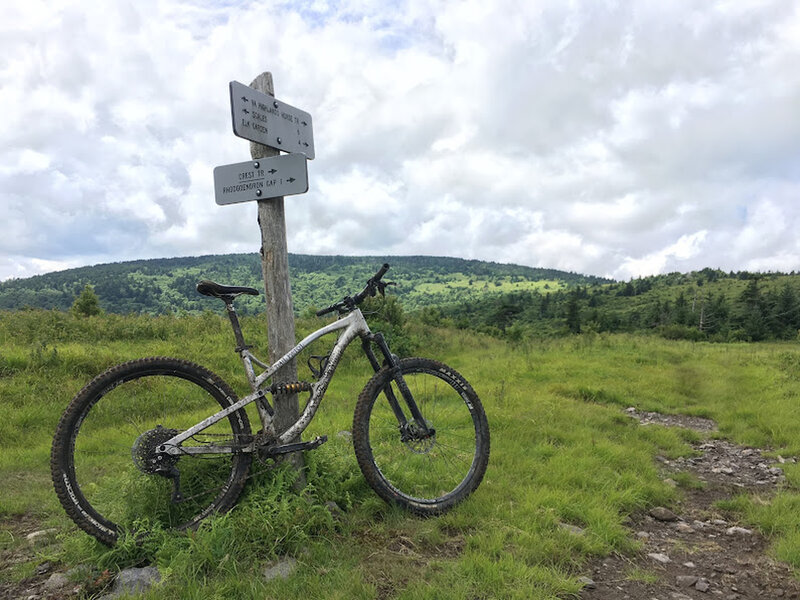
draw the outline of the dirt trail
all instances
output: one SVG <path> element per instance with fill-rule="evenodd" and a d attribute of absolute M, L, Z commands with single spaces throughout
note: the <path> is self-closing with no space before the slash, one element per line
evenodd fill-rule
<path fill-rule="evenodd" d="M 667 483 L 672 483 L 671 475 L 688 472 L 705 485 L 700 489 L 686 489 L 682 501 L 670 510 L 659 507 L 632 519 L 629 525 L 634 533 L 643 543 L 643 550 L 636 557 L 608 556 L 588 566 L 589 581 L 581 594 L 582 600 L 677 600 L 718 598 L 723 600 L 800 598 L 800 583 L 792 576 L 791 567 L 767 557 L 768 541 L 758 532 L 726 519 L 713 508 L 714 502 L 745 492 L 755 492 L 770 496 L 784 481 L 782 470 L 774 466 L 776 459 L 763 457 L 761 450 L 739 446 L 724 440 L 707 439 L 694 445 L 700 456 L 671 460 L 659 457 Z M 629 407 L 626 412 L 645 426 L 680 426 L 707 433 L 716 429 L 714 422 L 707 419 L 641 412 Z"/>

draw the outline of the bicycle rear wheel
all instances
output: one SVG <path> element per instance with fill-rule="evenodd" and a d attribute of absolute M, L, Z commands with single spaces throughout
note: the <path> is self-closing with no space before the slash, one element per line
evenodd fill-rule
<path fill-rule="evenodd" d="M 375 374 L 359 396 L 354 416 L 353 443 L 359 466 L 370 486 L 387 502 L 397 504 L 417 514 L 429 515 L 442 513 L 463 500 L 478 487 L 487 469 L 490 447 L 489 430 L 486 416 L 478 396 L 462 376 L 449 367 L 436 361 L 420 358 L 408 358 L 399 361 L 402 374 L 429 429 L 436 433 L 426 438 L 419 433 L 388 368 Z M 383 392 L 390 386 L 410 423 L 405 428 L 401 427 Z"/>
<path fill-rule="evenodd" d="M 155 449 L 175 435 L 237 401 L 236 395 L 222 379 L 199 365 L 172 358 L 145 358 L 118 365 L 97 377 L 76 395 L 61 418 L 54 438 L 51 455 L 51 470 L 56 492 L 67 513 L 79 527 L 105 544 L 113 545 L 122 531 L 161 528 L 189 529 L 197 526 L 202 519 L 215 512 L 228 510 L 234 505 L 244 485 L 252 455 L 248 453 L 158 456 Z M 249 422 L 245 410 L 238 410 L 184 442 L 185 446 L 213 445 L 241 447 L 251 439 Z M 173 499 L 175 473 L 179 474 L 181 500 Z"/>

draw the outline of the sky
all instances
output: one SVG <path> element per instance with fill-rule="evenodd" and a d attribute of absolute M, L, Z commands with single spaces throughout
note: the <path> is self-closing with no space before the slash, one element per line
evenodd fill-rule
<path fill-rule="evenodd" d="M 310 190 L 285 199 L 289 252 L 308 254 L 452 256 L 558 269 L 625 280 L 641 276 L 711 267 L 731 271 L 800 271 L 800 2 L 788 0 L 463 0 L 319 0 L 310 2 L 207 0 L 3 0 L 0 39 L 0 281 L 85 265 L 139 259 L 257 251 L 261 243 L 255 202 L 218 207 L 214 200 L 213 167 L 250 160 L 249 142 L 233 135 L 228 85 L 233 80 L 248 84 L 263 71 L 272 72 L 277 98 L 312 115 L 316 158 L 308 163 Z"/>

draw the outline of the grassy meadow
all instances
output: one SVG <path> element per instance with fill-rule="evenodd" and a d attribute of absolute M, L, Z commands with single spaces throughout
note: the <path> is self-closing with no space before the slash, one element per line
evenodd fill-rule
<path fill-rule="evenodd" d="M 787 456 L 800 455 L 800 348 L 797 342 L 752 344 L 708 344 L 641 336 L 593 334 L 547 340 L 525 339 L 514 343 L 453 329 L 424 329 L 410 322 L 405 345 L 456 368 L 470 381 L 484 403 L 491 430 L 491 459 L 485 480 L 474 495 L 445 516 L 422 520 L 385 505 L 364 482 L 348 439 L 336 433 L 351 429 L 355 398 L 372 373 L 357 344 L 351 345 L 305 438 L 327 433 L 330 442 L 307 454 L 308 484 L 301 494 L 293 492 L 291 472 L 254 463 L 255 474 L 233 512 L 212 518 L 194 534 L 158 533 L 139 545 L 125 539 L 110 550 L 77 529 L 63 512 L 50 483 L 49 460 L 51 438 L 60 414 L 73 395 L 95 375 L 120 361 L 147 356 L 176 356 L 204 364 L 244 395 L 247 387 L 227 321 L 211 312 L 196 316 L 101 316 L 82 318 L 61 311 L 0 312 L 0 552 L 28 546 L 19 525 L 22 521 L 59 531 L 51 543 L 39 546 L 34 560 L 1 567 L 0 581 L 18 581 L 33 574 L 37 564 L 51 560 L 65 569 L 81 563 L 95 571 L 149 563 L 158 566 L 164 579 L 146 598 L 521 598 L 548 599 L 576 597 L 587 560 L 613 552 L 634 553 L 637 545 L 625 523 L 629 514 L 660 504 L 670 505 L 682 492 L 663 483 L 655 456 L 688 456 L 698 434 L 684 430 L 639 426 L 623 413 L 626 407 L 715 418 L 720 436 Z M 735 498 L 721 507 L 774 536 L 775 553 L 800 568 L 800 468 L 784 464 L 790 486 L 774 498 Z M 261 573 L 277 556 L 293 555 L 299 566 L 288 579 L 265 583 Z M 248 317 L 242 320 L 247 341 L 266 356 L 266 328 L 263 317 Z M 319 327 L 320 320 L 299 321 L 298 336 Z M 324 503 L 334 500 L 343 512 L 332 516 Z M 581 536 L 559 525 L 564 522 L 584 529 Z"/>

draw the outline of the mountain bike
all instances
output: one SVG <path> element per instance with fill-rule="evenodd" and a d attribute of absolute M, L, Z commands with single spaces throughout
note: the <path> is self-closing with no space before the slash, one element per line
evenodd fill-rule
<path fill-rule="evenodd" d="M 383 294 L 389 282 L 381 281 L 390 265 L 384 264 L 361 291 L 317 312 L 318 317 L 337 312 L 339 318 L 312 333 L 270 366 L 257 358 L 245 342 L 233 301 L 240 295 L 258 295 L 255 288 L 223 285 L 205 280 L 197 284 L 198 293 L 223 300 L 252 393 L 239 399 L 227 383 L 203 366 L 176 358 L 156 357 L 134 360 L 112 367 L 88 383 L 69 403 L 56 429 L 51 454 L 51 470 L 56 492 L 69 517 L 83 530 L 107 545 L 113 545 L 124 531 L 153 528 L 194 529 L 209 515 L 232 509 L 244 487 L 253 460 L 271 460 L 285 454 L 317 448 L 328 439 L 325 435 L 306 442 L 297 441 L 314 417 L 347 346 L 358 338 L 374 373 L 356 400 L 351 437 L 358 465 L 368 483 L 382 499 L 419 515 L 438 515 L 462 501 L 479 486 L 487 467 L 490 449 L 489 427 L 481 401 L 471 386 L 458 372 L 443 363 L 423 358 L 399 358 L 392 353 L 382 333 L 371 333 L 359 306 L 367 297 Z M 319 338 L 339 331 L 339 335 L 328 355 L 308 358 L 313 381 L 274 382 L 276 372 Z M 280 394 L 310 394 L 298 420 L 284 431 L 276 431 L 274 402 Z M 245 407 L 253 403 L 262 428 L 254 433 Z"/>

